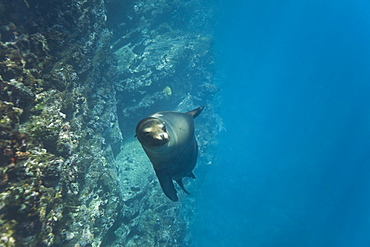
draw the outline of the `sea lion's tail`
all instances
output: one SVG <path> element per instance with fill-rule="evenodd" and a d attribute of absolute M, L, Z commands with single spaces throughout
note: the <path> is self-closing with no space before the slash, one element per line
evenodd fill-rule
<path fill-rule="evenodd" d="M 187 112 L 185 113 L 188 114 L 189 114 L 193 116 L 193 118 L 195 118 L 201 113 L 204 108 L 204 106 L 202 106 L 194 110 Z"/>

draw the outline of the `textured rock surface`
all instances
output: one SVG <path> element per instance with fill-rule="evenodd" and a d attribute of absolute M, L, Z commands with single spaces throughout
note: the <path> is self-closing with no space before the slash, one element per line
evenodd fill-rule
<path fill-rule="evenodd" d="M 136 123 L 142 117 L 159 110 L 175 110 L 186 111 L 201 105 L 206 105 L 206 109 L 199 118 L 196 133 L 200 146 L 200 163 L 211 163 L 212 153 L 206 150 L 214 141 L 213 137 L 217 132 L 213 113 L 212 100 L 218 89 L 212 83 L 212 54 L 210 30 L 207 24 L 212 15 L 212 8 L 199 1 L 169 1 L 71 0 L 67 1 L 49 0 L 13 0 L 0 2 L 0 205 L 0 246 L 185 246 L 190 244 L 190 240 L 185 240 L 186 231 L 191 217 L 192 197 L 183 197 L 182 202 L 172 203 L 163 195 L 150 164 L 136 140 L 132 140 Z"/>
<path fill-rule="evenodd" d="M 118 212 L 119 194 L 114 176 L 114 162 L 112 148 L 117 148 L 122 140 L 118 127 L 113 79 L 114 62 L 109 55 L 110 32 L 105 28 L 105 9 L 102 1 L 53 1 L 17 0 L 0 2 L 1 25 L 0 62 L 1 87 L 0 151 L 1 168 L 0 199 L 0 246 L 49 246 L 54 245 L 73 246 L 77 244 L 84 246 L 90 244 L 97 245 L 111 226 Z"/>

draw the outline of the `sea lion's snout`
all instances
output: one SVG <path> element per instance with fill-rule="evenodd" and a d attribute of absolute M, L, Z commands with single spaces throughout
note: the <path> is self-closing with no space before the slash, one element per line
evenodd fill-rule
<path fill-rule="evenodd" d="M 159 134 L 159 137 L 158 135 L 156 139 L 161 140 L 168 140 L 169 138 L 168 134 L 164 132 L 164 133 Z"/>

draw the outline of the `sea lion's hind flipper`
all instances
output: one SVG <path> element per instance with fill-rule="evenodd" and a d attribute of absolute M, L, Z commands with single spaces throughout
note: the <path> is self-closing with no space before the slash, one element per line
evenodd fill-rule
<path fill-rule="evenodd" d="M 185 193 L 189 195 L 189 193 L 185 188 L 183 184 L 181 177 L 180 179 L 175 180 L 179 185 Z"/>
<path fill-rule="evenodd" d="M 189 114 L 193 116 L 193 118 L 196 118 L 201 112 L 204 108 L 204 106 L 202 106 L 194 110 L 187 112 L 185 113 L 188 114 Z"/>
<path fill-rule="evenodd" d="M 172 180 L 170 176 L 164 171 L 156 171 L 156 174 L 160 183 L 162 189 L 166 196 L 173 201 L 178 201 L 178 197 Z"/>
<path fill-rule="evenodd" d="M 194 176 L 193 172 L 191 172 L 186 176 L 193 179 L 196 179 L 195 174 Z"/>

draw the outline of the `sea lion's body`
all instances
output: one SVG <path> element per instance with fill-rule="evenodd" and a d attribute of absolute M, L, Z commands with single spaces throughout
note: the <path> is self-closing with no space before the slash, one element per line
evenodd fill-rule
<path fill-rule="evenodd" d="M 178 200 L 177 194 L 172 180 L 176 181 L 187 194 L 182 182 L 182 178 L 187 177 L 196 178 L 192 172 L 196 164 L 198 153 L 198 147 L 195 139 L 193 118 L 199 115 L 203 108 L 201 107 L 187 113 L 173 112 L 159 112 L 141 120 L 136 127 L 136 134 L 143 148 L 150 160 L 152 164 L 163 190 L 167 197 L 174 201 Z"/>

